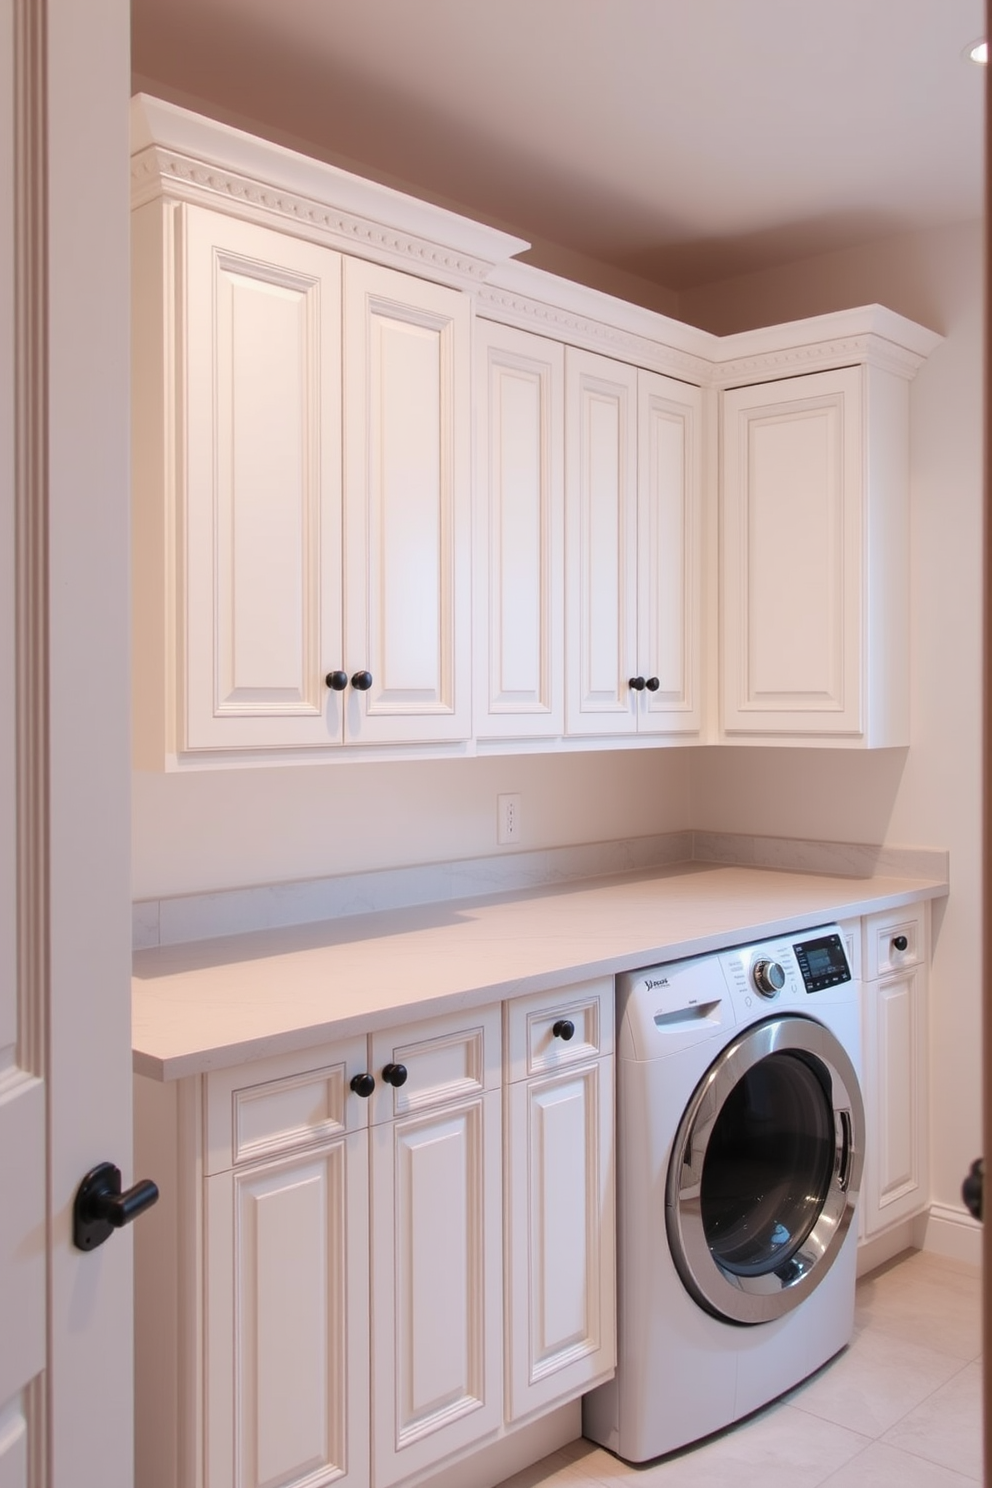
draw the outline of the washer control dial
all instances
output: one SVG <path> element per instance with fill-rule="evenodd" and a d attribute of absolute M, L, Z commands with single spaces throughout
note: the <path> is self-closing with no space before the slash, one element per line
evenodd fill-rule
<path fill-rule="evenodd" d="M 786 977 L 785 972 L 781 964 L 775 961 L 766 959 L 760 959 L 753 964 L 752 975 L 756 989 L 763 997 L 774 998 L 785 987 Z"/>

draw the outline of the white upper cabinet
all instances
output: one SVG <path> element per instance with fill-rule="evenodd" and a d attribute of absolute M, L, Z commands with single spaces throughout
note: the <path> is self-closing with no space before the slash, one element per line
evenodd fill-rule
<path fill-rule="evenodd" d="M 340 255 L 265 228 L 185 205 L 176 216 L 177 314 L 176 506 L 155 503 L 176 520 L 175 613 L 170 615 L 183 662 L 175 679 L 180 750 L 320 745 L 341 736 L 341 699 L 325 685 L 324 674 L 342 660 L 341 557 Z"/>
<path fill-rule="evenodd" d="M 475 327 L 476 478 L 475 483 L 475 734 L 481 738 L 558 736 L 563 732 L 564 658 L 563 636 L 564 348 L 553 340 L 479 319 Z"/>
<path fill-rule="evenodd" d="M 909 381 L 940 338 L 878 305 L 720 338 L 518 262 L 523 241 L 176 107 L 140 96 L 132 105 L 134 762 L 146 769 L 376 756 L 715 742 L 880 747 L 909 741 Z M 720 471 L 716 467 L 716 400 L 722 398 Z"/>
<path fill-rule="evenodd" d="M 721 610 L 722 738 L 728 742 L 879 747 L 909 744 L 910 630 L 909 380 L 922 358 L 865 336 L 860 363 L 732 388 L 723 394 L 721 499 Z M 935 337 L 886 312 L 899 330 Z"/>
<path fill-rule="evenodd" d="M 698 543 L 702 393 L 701 389 L 585 351 L 567 348 L 566 368 L 567 728 L 570 735 L 610 735 L 689 732 L 699 730 Z"/>
<path fill-rule="evenodd" d="M 346 743 L 466 739 L 471 731 L 470 662 L 470 444 L 469 411 L 470 306 L 463 293 L 376 265 L 349 258 L 344 264 L 345 548 L 345 669 L 350 678 L 345 725 Z M 364 672 L 372 679 L 364 690 L 355 678 Z"/>

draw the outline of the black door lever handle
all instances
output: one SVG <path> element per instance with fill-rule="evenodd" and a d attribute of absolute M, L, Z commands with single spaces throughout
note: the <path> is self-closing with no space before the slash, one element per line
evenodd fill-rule
<path fill-rule="evenodd" d="M 76 1193 L 73 1208 L 73 1241 L 76 1247 L 85 1251 L 94 1249 L 105 1242 L 115 1230 L 131 1222 L 158 1200 L 159 1192 L 157 1185 L 150 1180 L 140 1180 L 125 1192 L 121 1192 L 121 1172 L 114 1164 L 107 1162 L 98 1165 L 87 1174 Z"/>

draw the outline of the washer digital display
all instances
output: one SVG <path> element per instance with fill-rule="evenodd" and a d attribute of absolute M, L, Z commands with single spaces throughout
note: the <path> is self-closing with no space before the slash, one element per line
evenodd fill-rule
<path fill-rule="evenodd" d="M 840 936 L 834 933 L 813 940 L 794 944 L 794 953 L 808 993 L 820 991 L 851 980 L 851 972 Z"/>

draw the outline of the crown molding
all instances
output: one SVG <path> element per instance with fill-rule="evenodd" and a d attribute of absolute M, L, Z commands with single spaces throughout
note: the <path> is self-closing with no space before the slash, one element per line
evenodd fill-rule
<path fill-rule="evenodd" d="M 607 355 L 695 384 L 708 384 L 712 370 L 710 362 L 704 357 L 548 302 L 488 284 L 481 284 L 476 293 L 477 312 L 484 317 L 542 334 L 578 347 Z M 641 312 L 645 317 L 652 312 Z"/>
<path fill-rule="evenodd" d="M 778 378 L 858 364 L 877 366 L 911 381 L 925 359 L 904 347 L 872 334 L 868 334 L 770 352 L 716 364 L 710 370 L 711 385 L 725 389 Z"/>

